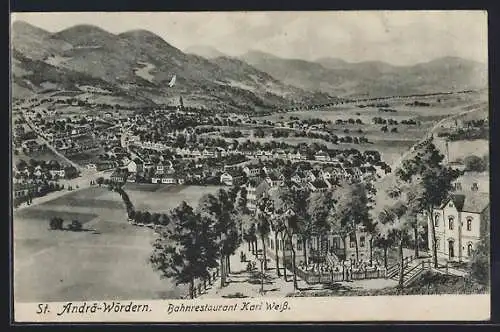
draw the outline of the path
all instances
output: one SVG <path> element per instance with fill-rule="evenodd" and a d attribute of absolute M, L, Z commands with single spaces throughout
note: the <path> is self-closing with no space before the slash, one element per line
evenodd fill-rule
<path fill-rule="evenodd" d="M 264 294 L 260 293 L 261 286 L 260 269 L 260 263 L 251 252 L 248 251 L 247 244 L 243 244 L 237 251 L 236 254 L 230 257 L 231 271 L 227 280 L 228 284 L 224 288 L 220 289 L 220 279 L 205 293 L 198 298 L 210 298 L 233 297 L 237 293 L 241 293 L 245 297 L 284 297 L 288 294 L 294 292 L 293 288 L 292 273 L 287 271 L 288 281 L 285 281 L 282 276 L 278 278 L 274 266 L 274 261 L 268 260 L 268 268 L 265 273 L 264 284 Z M 247 262 L 240 262 L 240 250 L 246 255 L 247 261 L 254 261 L 256 265 L 257 269 L 251 272 L 246 270 Z M 299 287 L 306 287 L 305 282 L 299 280 Z"/>

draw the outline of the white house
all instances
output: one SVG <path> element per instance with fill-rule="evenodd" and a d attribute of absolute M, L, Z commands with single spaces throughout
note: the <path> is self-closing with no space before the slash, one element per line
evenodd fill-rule
<path fill-rule="evenodd" d="M 220 183 L 221 183 L 228 186 L 232 186 L 233 184 L 233 178 L 229 173 L 225 172 L 220 177 Z"/>
<path fill-rule="evenodd" d="M 130 161 L 127 165 L 127 169 L 129 173 L 137 173 L 137 163 L 134 161 Z"/>
<path fill-rule="evenodd" d="M 475 247 L 481 236 L 489 230 L 490 208 L 489 195 L 485 193 L 475 192 L 461 194 L 454 194 L 441 206 L 433 210 L 433 219 L 436 235 L 437 252 L 438 257 L 453 261 L 466 261 L 470 258 Z M 432 253 L 432 233 L 430 230 L 429 235 L 429 249 Z M 429 230 L 432 226 L 429 219 Z"/>
<path fill-rule="evenodd" d="M 330 159 L 329 155 L 326 152 L 320 151 L 315 154 L 315 160 L 318 161 L 329 161 Z"/>

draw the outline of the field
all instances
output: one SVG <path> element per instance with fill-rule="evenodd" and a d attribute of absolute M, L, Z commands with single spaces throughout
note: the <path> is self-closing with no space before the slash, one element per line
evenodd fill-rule
<path fill-rule="evenodd" d="M 13 224 L 14 238 L 14 296 L 16 301 L 25 302 L 104 300 L 178 298 L 186 289 L 181 286 L 174 286 L 170 280 L 161 279 L 158 273 L 153 270 L 148 261 L 154 236 L 153 231 L 147 228 L 140 228 L 128 224 L 124 207 L 118 194 L 111 192 L 105 187 L 99 188 L 95 187 L 80 190 L 41 204 L 24 208 L 14 212 Z M 180 196 L 173 192 L 166 191 L 162 199 L 152 200 L 151 192 L 130 190 L 131 196 L 138 198 L 137 193 L 150 195 L 148 204 L 161 207 L 186 198 L 194 193 L 201 193 L 200 188 L 185 187 Z M 48 229 L 49 219 L 55 216 L 63 217 L 66 225 L 74 219 L 84 222 L 83 231 L 52 231 Z"/>
<path fill-rule="evenodd" d="M 136 209 L 137 210 L 147 210 L 151 212 L 164 213 L 177 206 L 183 201 L 185 201 L 192 206 L 195 207 L 202 196 L 209 193 L 215 193 L 218 189 L 223 187 L 217 186 L 185 186 L 173 185 L 151 184 L 136 184 L 128 183 L 124 187 Z M 111 196 L 113 193 L 109 193 Z"/>
<path fill-rule="evenodd" d="M 424 101 L 430 104 L 430 106 L 419 107 L 404 105 L 414 100 L 396 101 L 380 101 L 381 104 L 388 104 L 388 108 L 396 110 L 396 112 L 381 112 L 379 107 L 361 107 L 354 105 L 345 105 L 330 107 L 312 111 L 298 111 L 268 115 L 260 118 L 275 121 L 289 121 L 291 116 L 301 119 L 309 119 L 318 118 L 326 121 L 329 120 L 333 123 L 330 128 L 339 136 L 365 136 L 372 144 L 357 145 L 353 144 L 327 144 L 330 148 L 337 149 L 355 148 L 362 151 L 367 149 L 380 151 L 385 161 L 391 164 L 398 159 L 400 155 L 425 135 L 436 122 L 449 116 L 463 112 L 467 106 L 477 104 L 483 96 L 469 95 L 442 97 L 420 98 L 415 100 Z M 479 150 L 481 154 L 486 153 L 484 142 L 466 142 L 462 149 L 461 141 L 459 144 L 450 144 L 450 154 L 457 155 L 456 159 L 461 158 L 470 152 Z M 420 122 L 420 125 L 388 125 L 389 130 L 397 126 L 398 132 L 389 132 L 385 133 L 381 131 L 382 125 L 372 123 L 373 117 L 380 117 L 384 119 L 393 119 L 399 121 L 413 119 Z M 295 144 L 305 142 L 309 143 L 313 142 L 326 143 L 325 141 L 306 138 L 297 138 L 292 135 L 288 138 L 273 139 L 269 136 L 259 140 L 263 142 L 274 140 Z M 334 124 L 338 120 L 347 120 L 351 118 L 361 120 L 364 124 Z M 349 133 L 344 133 L 344 129 L 349 129 Z M 364 133 L 358 133 L 357 129 L 361 129 Z"/>

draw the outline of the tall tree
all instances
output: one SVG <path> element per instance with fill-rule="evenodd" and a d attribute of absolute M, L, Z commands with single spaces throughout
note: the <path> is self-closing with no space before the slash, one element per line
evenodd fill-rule
<path fill-rule="evenodd" d="M 299 230 L 301 231 L 305 228 L 300 225 L 309 224 L 305 219 L 307 218 L 310 220 L 312 231 L 316 238 L 317 247 L 316 248 L 318 255 L 321 251 L 320 244 L 324 236 L 328 234 L 330 227 L 328 220 L 328 217 L 333 206 L 333 202 L 332 193 L 328 191 L 329 192 L 312 193 L 307 201 L 307 217 L 299 219 Z M 310 230 L 309 225 L 305 229 Z"/>
<path fill-rule="evenodd" d="M 395 172 L 399 179 L 407 183 L 419 184 L 422 188 L 420 194 L 420 198 L 428 219 L 429 230 L 431 233 L 431 242 L 434 268 L 438 267 L 436 236 L 435 226 L 433 220 L 433 210 L 442 204 L 452 190 L 452 184 L 462 173 L 449 167 L 443 165 L 444 155 L 439 152 L 430 139 L 415 150 L 413 158 L 403 161 L 402 166 Z"/>
<path fill-rule="evenodd" d="M 283 247 L 283 253 L 289 250 L 291 252 L 292 260 L 293 283 L 294 289 L 298 289 L 298 285 L 296 273 L 296 254 L 295 247 L 293 243 L 294 237 L 297 233 L 298 227 L 298 219 L 294 211 L 297 210 L 297 194 L 294 189 L 287 186 L 280 186 L 274 191 L 273 196 L 275 214 L 277 215 L 276 219 L 277 229 L 282 235 Z M 286 265 L 285 254 L 284 257 L 284 276 L 286 280 Z"/>
<path fill-rule="evenodd" d="M 261 240 L 263 252 L 264 265 L 264 269 L 267 270 L 267 264 L 266 241 L 267 237 L 269 234 L 271 229 L 270 226 L 270 221 L 272 210 L 272 202 L 266 194 L 258 200 L 254 218 L 256 219 L 257 228 L 257 232 Z"/>
<path fill-rule="evenodd" d="M 213 220 L 210 218 L 202 217 L 199 213 L 195 213 L 192 207 L 183 201 L 178 207 L 172 210 L 170 215 L 171 227 L 162 228 L 158 237 L 153 244 L 153 252 L 150 257 L 150 261 L 154 269 L 160 272 L 162 277 L 167 278 L 173 278 L 177 284 L 189 284 L 189 292 L 190 298 L 195 298 L 195 278 L 206 278 L 209 273 L 209 269 L 217 266 L 217 248 L 216 235 L 213 231 Z"/>
<path fill-rule="evenodd" d="M 381 212 L 379 217 L 380 223 L 387 227 L 384 229 L 389 233 L 385 236 L 389 237 L 394 236 L 398 244 L 399 270 L 399 274 L 398 283 L 399 287 L 403 287 L 404 267 L 403 242 L 405 237 L 405 232 L 409 229 L 409 225 L 405 219 L 405 215 L 407 211 L 407 208 L 404 203 L 400 201 L 395 201 L 392 205 L 387 207 Z"/>
<path fill-rule="evenodd" d="M 339 233 L 346 235 L 344 238 L 344 247 L 347 251 L 347 237 L 352 233 L 355 244 L 356 256 L 356 262 L 359 262 L 359 248 L 357 238 L 358 227 L 364 225 L 369 218 L 369 211 L 367 191 L 363 183 L 354 183 L 352 184 L 344 184 L 335 194 L 336 205 L 335 206 L 334 219 L 335 228 L 341 231 Z"/>
<path fill-rule="evenodd" d="M 215 224 L 214 228 L 219 240 L 221 279 L 221 285 L 223 288 L 227 276 L 230 270 L 230 262 L 229 258 L 236 250 L 239 244 L 239 230 L 237 224 L 238 220 L 237 219 L 238 215 L 234 208 L 234 205 L 226 191 L 222 189 L 220 189 L 215 196 L 211 194 L 206 195 L 201 198 L 198 205 L 198 210 L 208 215 L 214 220 Z"/>

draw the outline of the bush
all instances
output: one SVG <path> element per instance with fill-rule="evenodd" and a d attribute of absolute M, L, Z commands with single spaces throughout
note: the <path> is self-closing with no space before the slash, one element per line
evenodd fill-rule
<path fill-rule="evenodd" d="M 486 170 L 487 168 L 487 164 L 485 160 L 484 159 L 474 155 L 471 155 L 464 158 L 465 169 L 468 171 L 482 172 Z"/>
<path fill-rule="evenodd" d="M 489 238 L 489 234 L 484 234 L 481 239 L 473 253 L 473 256 L 470 262 L 470 274 L 476 281 L 482 285 L 488 285 L 490 278 L 490 272 L 489 268 L 490 264 L 489 260 L 490 253 Z"/>
<path fill-rule="evenodd" d="M 62 230 L 63 228 L 63 220 L 62 218 L 54 217 L 50 220 L 49 226 L 51 230 Z"/>
<path fill-rule="evenodd" d="M 82 229 L 82 223 L 77 220 L 73 220 L 70 226 L 70 229 L 74 231 L 81 231 Z"/>

